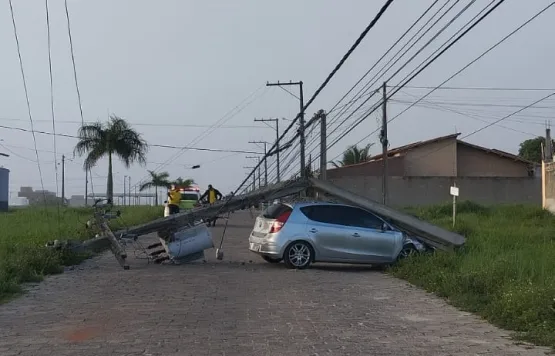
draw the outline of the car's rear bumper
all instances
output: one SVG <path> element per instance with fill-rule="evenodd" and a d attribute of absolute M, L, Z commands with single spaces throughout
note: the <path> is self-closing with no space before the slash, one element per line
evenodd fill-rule
<path fill-rule="evenodd" d="M 269 240 L 269 239 L 257 237 L 251 234 L 249 238 L 249 250 L 260 255 L 264 255 L 274 257 L 281 257 L 282 253 L 282 247 L 281 245 Z"/>

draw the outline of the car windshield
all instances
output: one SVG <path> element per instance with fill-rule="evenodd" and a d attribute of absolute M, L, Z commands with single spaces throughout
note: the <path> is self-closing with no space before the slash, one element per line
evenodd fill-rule
<path fill-rule="evenodd" d="M 271 205 L 267 208 L 265 210 L 262 214 L 263 217 L 269 219 L 276 219 L 282 214 L 285 212 L 290 211 L 293 209 L 287 205 L 279 203 Z"/>
<path fill-rule="evenodd" d="M 198 199 L 198 194 L 191 192 L 190 193 L 186 192 L 185 193 L 181 193 L 181 199 L 184 200 L 190 200 L 197 201 Z"/>

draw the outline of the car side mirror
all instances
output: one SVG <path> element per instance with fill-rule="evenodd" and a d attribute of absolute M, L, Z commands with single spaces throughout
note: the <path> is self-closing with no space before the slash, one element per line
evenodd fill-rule
<path fill-rule="evenodd" d="M 389 231 L 390 229 L 388 225 L 384 222 L 382 225 L 382 229 L 381 227 L 382 232 Z"/>

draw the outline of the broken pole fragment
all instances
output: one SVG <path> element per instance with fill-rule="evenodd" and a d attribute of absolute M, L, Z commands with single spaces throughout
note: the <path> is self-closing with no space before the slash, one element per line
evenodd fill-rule
<path fill-rule="evenodd" d="M 110 248 L 114 255 L 116 259 L 123 268 L 124 270 L 128 270 L 129 266 L 126 260 L 127 256 L 125 250 L 119 242 L 113 233 L 110 229 L 107 223 L 103 221 L 99 221 L 98 224 L 103 233 L 108 239 L 110 242 Z"/>

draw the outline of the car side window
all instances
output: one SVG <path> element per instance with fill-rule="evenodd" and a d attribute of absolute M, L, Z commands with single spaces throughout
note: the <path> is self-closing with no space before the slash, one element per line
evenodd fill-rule
<path fill-rule="evenodd" d="M 318 206 L 313 206 L 301 208 L 301 211 L 311 220 L 318 222 L 345 226 L 362 227 L 368 228 L 369 227 L 374 228 L 374 225 L 381 229 L 381 221 L 378 222 L 371 220 L 372 216 L 369 217 L 365 215 L 365 211 L 347 206 L 335 205 L 316 205 Z"/>
<path fill-rule="evenodd" d="M 334 224 L 338 224 L 345 225 L 339 221 L 342 219 L 338 216 L 336 207 L 328 205 L 317 205 L 315 206 L 310 206 L 304 207 L 300 209 L 304 215 L 308 217 L 310 220 L 323 223 Z"/>
<path fill-rule="evenodd" d="M 362 228 L 381 229 L 384 222 L 379 218 L 373 214 L 362 209 L 353 207 L 346 208 L 349 210 L 348 215 L 349 221 L 349 225 Z"/>

